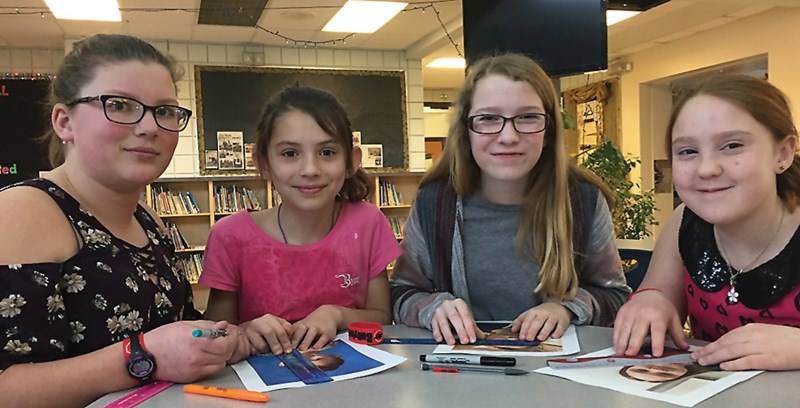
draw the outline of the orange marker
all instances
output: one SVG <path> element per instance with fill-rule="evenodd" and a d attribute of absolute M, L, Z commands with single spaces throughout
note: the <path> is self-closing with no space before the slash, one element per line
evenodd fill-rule
<path fill-rule="evenodd" d="M 240 389 L 233 389 L 193 384 L 188 384 L 183 387 L 184 392 L 189 393 L 211 396 L 254 402 L 266 402 L 270 399 L 267 393 L 251 391 Z"/>

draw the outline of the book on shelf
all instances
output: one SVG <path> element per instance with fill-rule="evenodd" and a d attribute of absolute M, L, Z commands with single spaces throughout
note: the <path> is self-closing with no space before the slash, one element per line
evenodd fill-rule
<path fill-rule="evenodd" d="M 381 181 L 379 184 L 379 202 L 381 206 L 398 206 L 403 205 L 402 195 L 395 184 L 389 182 L 385 182 Z"/>
<path fill-rule="evenodd" d="M 397 238 L 402 238 L 402 232 L 405 224 L 407 220 L 407 216 L 388 216 L 387 219 L 394 233 Z"/>
<path fill-rule="evenodd" d="M 253 210 L 261 210 L 261 204 L 252 189 L 240 186 L 233 185 L 231 186 L 214 186 L 214 197 L 217 213 L 231 213 L 246 209 Z"/>
<path fill-rule="evenodd" d="M 176 225 L 170 222 L 165 222 L 165 226 L 166 226 L 170 236 L 175 246 L 176 250 L 180 250 L 191 249 L 192 247 L 187 241 L 181 232 Z"/>
<path fill-rule="evenodd" d="M 181 192 L 172 192 L 167 187 L 161 186 L 156 186 L 151 189 L 151 201 L 155 210 L 161 215 L 172 215 L 195 214 L 201 213 L 194 196 L 191 191 Z"/>
<path fill-rule="evenodd" d="M 202 273 L 203 258 L 202 254 L 197 253 L 186 256 L 182 256 L 178 258 L 179 265 L 183 270 L 187 278 L 190 282 L 195 283 L 199 280 L 199 278 Z"/>

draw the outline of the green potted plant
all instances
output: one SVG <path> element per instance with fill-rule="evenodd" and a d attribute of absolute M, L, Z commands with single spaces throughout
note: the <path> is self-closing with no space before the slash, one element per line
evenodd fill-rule
<path fill-rule="evenodd" d="M 651 226 L 659 224 L 654 217 L 655 205 L 655 198 L 653 190 L 638 192 L 633 191 L 633 187 L 639 189 L 640 185 L 631 181 L 628 174 L 641 162 L 638 158 L 630 156 L 623 156 L 619 149 L 608 140 L 598 145 L 579 153 L 577 158 L 582 166 L 592 171 L 603 180 L 614 193 L 615 204 L 611 211 L 618 239 L 640 240 L 652 235 Z"/>

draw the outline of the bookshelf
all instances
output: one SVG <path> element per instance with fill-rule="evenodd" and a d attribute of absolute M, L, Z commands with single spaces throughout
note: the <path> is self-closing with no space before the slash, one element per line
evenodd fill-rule
<path fill-rule="evenodd" d="M 157 180 L 146 187 L 144 201 L 155 210 L 166 224 L 176 245 L 176 252 L 193 284 L 196 309 L 203 311 L 207 303 L 208 289 L 195 284 L 202 270 L 202 257 L 209 232 L 214 223 L 223 217 L 245 208 L 262 209 L 274 207 L 280 202 L 280 197 L 268 182 L 256 176 L 240 177 L 216 176 L 218 177 L 165 178 Z M 397 238 L 402 240 L 402 229 L 416 194 L 423 173 L 370 173 L 373 193 L 368 200 L 378 206 L 385 215 Z"/>
<path fill-rule="evenodd" d="M 160 179 L 147 186 L 145 190 L 145 200 L 148 205 L 155 209 L 166 225 L 175 244 L 178 257 L 193 284 L 195 307 L 202 311 L 207 306 L 208 289 L 195 284 L 202 270 L 202 258 L 210 228 L 220 218 L 245 208 L 266 208 L 268 202 L 267 183 L 257 177 L 197 177 L 193 178 L 168 178 Z"/>
<path fill-rule="evenodd" d="M 417 193 L 421 179 L 424 173 L 419 172 L 411 172 L 407 173 L 399 173 L 373 174 L 371 178 L 373 182 L 373 195 L 370 199 L 384 214 L 397 239 L 402 241 L 403 237 L 402 231 Z M 389 273 L 391 273 L 394 265 L 393 261 L 388 268 Z"/>

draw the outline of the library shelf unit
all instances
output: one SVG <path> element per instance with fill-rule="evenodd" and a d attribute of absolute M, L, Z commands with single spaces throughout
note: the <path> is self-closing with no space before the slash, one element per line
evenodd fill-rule
<path fill-rule="evenodd" d="M 167 226 L 176 245 L 176 252 L 192 282 L 196 309 L 203 311 L 207 305 L 208 289 L 195 284 L 202 270 L 202 256 L 205 249 L 205 245 L 211 226 L 220 218 L 233 213 L 238 209 L 251 208 L 265 208 L 271 197 L 267 182 L 255 176 L 249 177 L 213 177 L 167 178 L 159 179 L 147 186 L 145 192 L 145 202 L 154 209 Z"/>
<path fill-rule="evenodd" d="M 370 174 L 373 185 L 373 192 L 370 201 L 376 205 L 384 214 L 398 241 L 403 239 L 402 231 L 417 193 L 421 179 L 424 173 L 420 172 L 405 172 L 403 173 L 384 173 Z M 387 268 L 388 272 L 391 274 L 394 264 L 394 260 Z"/>
<path fill-rule="evenodd" d="M 209 232 L 214 223 L 223 217 L 245 208 L 264 209 L 274 207 L 281 199 L 268 182 L 257 176 L 201 176 L 188 178 L 161 178 L 146 186 L 144 201 L 155 210 L 170 230 L 176 245 L 176 251 L 192 281 L 196 308 L 202 311 L 206 307 L 209 289 L 195 284 L 202 270 L 202 257 Z M 402 240 L 402 227 L 406 220 L 423 174 L 418 172 L 380 173 L 368 173 L 373 193 L 368 199 L 384 213 L 397 238 Z"/>

